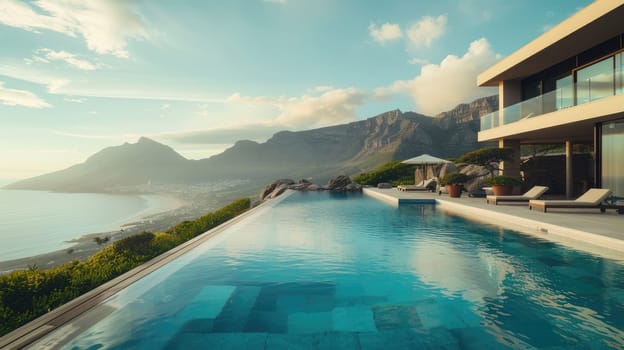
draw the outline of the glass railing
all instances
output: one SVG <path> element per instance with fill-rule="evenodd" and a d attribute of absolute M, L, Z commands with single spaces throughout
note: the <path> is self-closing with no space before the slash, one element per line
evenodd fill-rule
<path fill-rule="evenodd" d="M 507 107 L 503 109 L 485 115 L 480 118 L 480 130 L 483 131 L 522 120 L 593 101 L 606 97 L 624 93 L 624 89 L 609 90 L 602 90 L 595 87 L 589 89 L 587 84 L 576 84 L 573 86 L 567 86 Z M 576 104 L 574 100 L 573 91 L 576 91 L 577 95 Z"/>

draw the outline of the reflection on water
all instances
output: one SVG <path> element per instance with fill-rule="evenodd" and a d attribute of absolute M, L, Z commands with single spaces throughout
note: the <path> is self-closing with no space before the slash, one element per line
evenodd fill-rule
<path fill-rule="evenodd" d="M 472 349 L 495 348 L 624 348 L 624 267 L 621 263 L 566 249 L 554 244 L 493 227 L 486 227 L 438 212 L 431 205 L 394 208 L 366 197 L 341 195 L 339 201 L 326 194 L 295 194 L 272 208 L 262 208 L 249 219 L 238 223 L 213 240 L 138 282 L 95 310 L 96 316 L 86 315 L 45 340 L 50 345 L 83 348 L 97 345 L 126 348 L 139 344 L 153 348 L 187 348 L 198 345 L 217 348 L 290 348 L 295 345 L 331 348 L 379 347 L 383 344 L 411 348 L 459 348 Z"/>

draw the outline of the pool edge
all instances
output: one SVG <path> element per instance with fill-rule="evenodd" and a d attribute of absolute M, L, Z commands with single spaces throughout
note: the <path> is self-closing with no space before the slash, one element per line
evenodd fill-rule
<path fill-rule="evenodd" d="M 47 313 L 0 337 L 0 349 L 21 349 L 29 346 L 101 303 L 116 293 L 190 251 L 233 225 L 267 207 L 276 205 L 294 192 L 290 190 L 274 199 L 267 200 L 220 225 L 211 229 L 188 241 L 113 279 Z"/>
<path fill-rule="evenodd" d="M 540 221 L 504 213 L 497 212 L 447 200 L 443 198 L 418 198 L 414 199 L 406 198 L 401 198 L 402 193 L 382 193 L 373 189 L 364 188 L 363 191 L 366 195 L 397 207 L 402 204 L 434 203 L 438 208 L 473 221 L 515 230 L 521 233 L 562 244 L 570 248 L 586 251 L 613 259 L 623 260 L 620 254 L 624 253 L 624 240 L 610 237 L 599 234 Z M 609 253 L 620 253 L 618 255 Z"/>

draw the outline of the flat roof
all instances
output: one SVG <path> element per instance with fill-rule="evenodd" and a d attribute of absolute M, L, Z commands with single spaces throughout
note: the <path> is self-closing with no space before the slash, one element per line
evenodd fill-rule
<path fill-rule="evenodd" d="M 624 0 L 597 0 L 546 32 L 518 50 L 503 59 L 477 76 L 477 86 L 497 86 L 500 81 L 520 79 L 539 72 L 551 66 L 590 48 L 623 32 L 624 10 Z"/>

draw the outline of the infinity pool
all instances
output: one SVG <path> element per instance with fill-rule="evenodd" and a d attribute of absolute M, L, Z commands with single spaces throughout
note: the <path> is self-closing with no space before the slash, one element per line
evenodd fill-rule
<path fill-rule="evenodd" d="M 135 283 L 33 346 L 72 349 L 289 349 L 297 348 L 348 349 L 534 349 L 597 349 L 624 348 L 624 264 L 608 260 L 493 226 L 485 226 L 437 211 L 435 205 L 409 205 L 396 208 L 362 195 L 334 195 L 327 193 L 293 193 L 282 201 L 258 208 L 249 216 L 187 254 Z"/>

